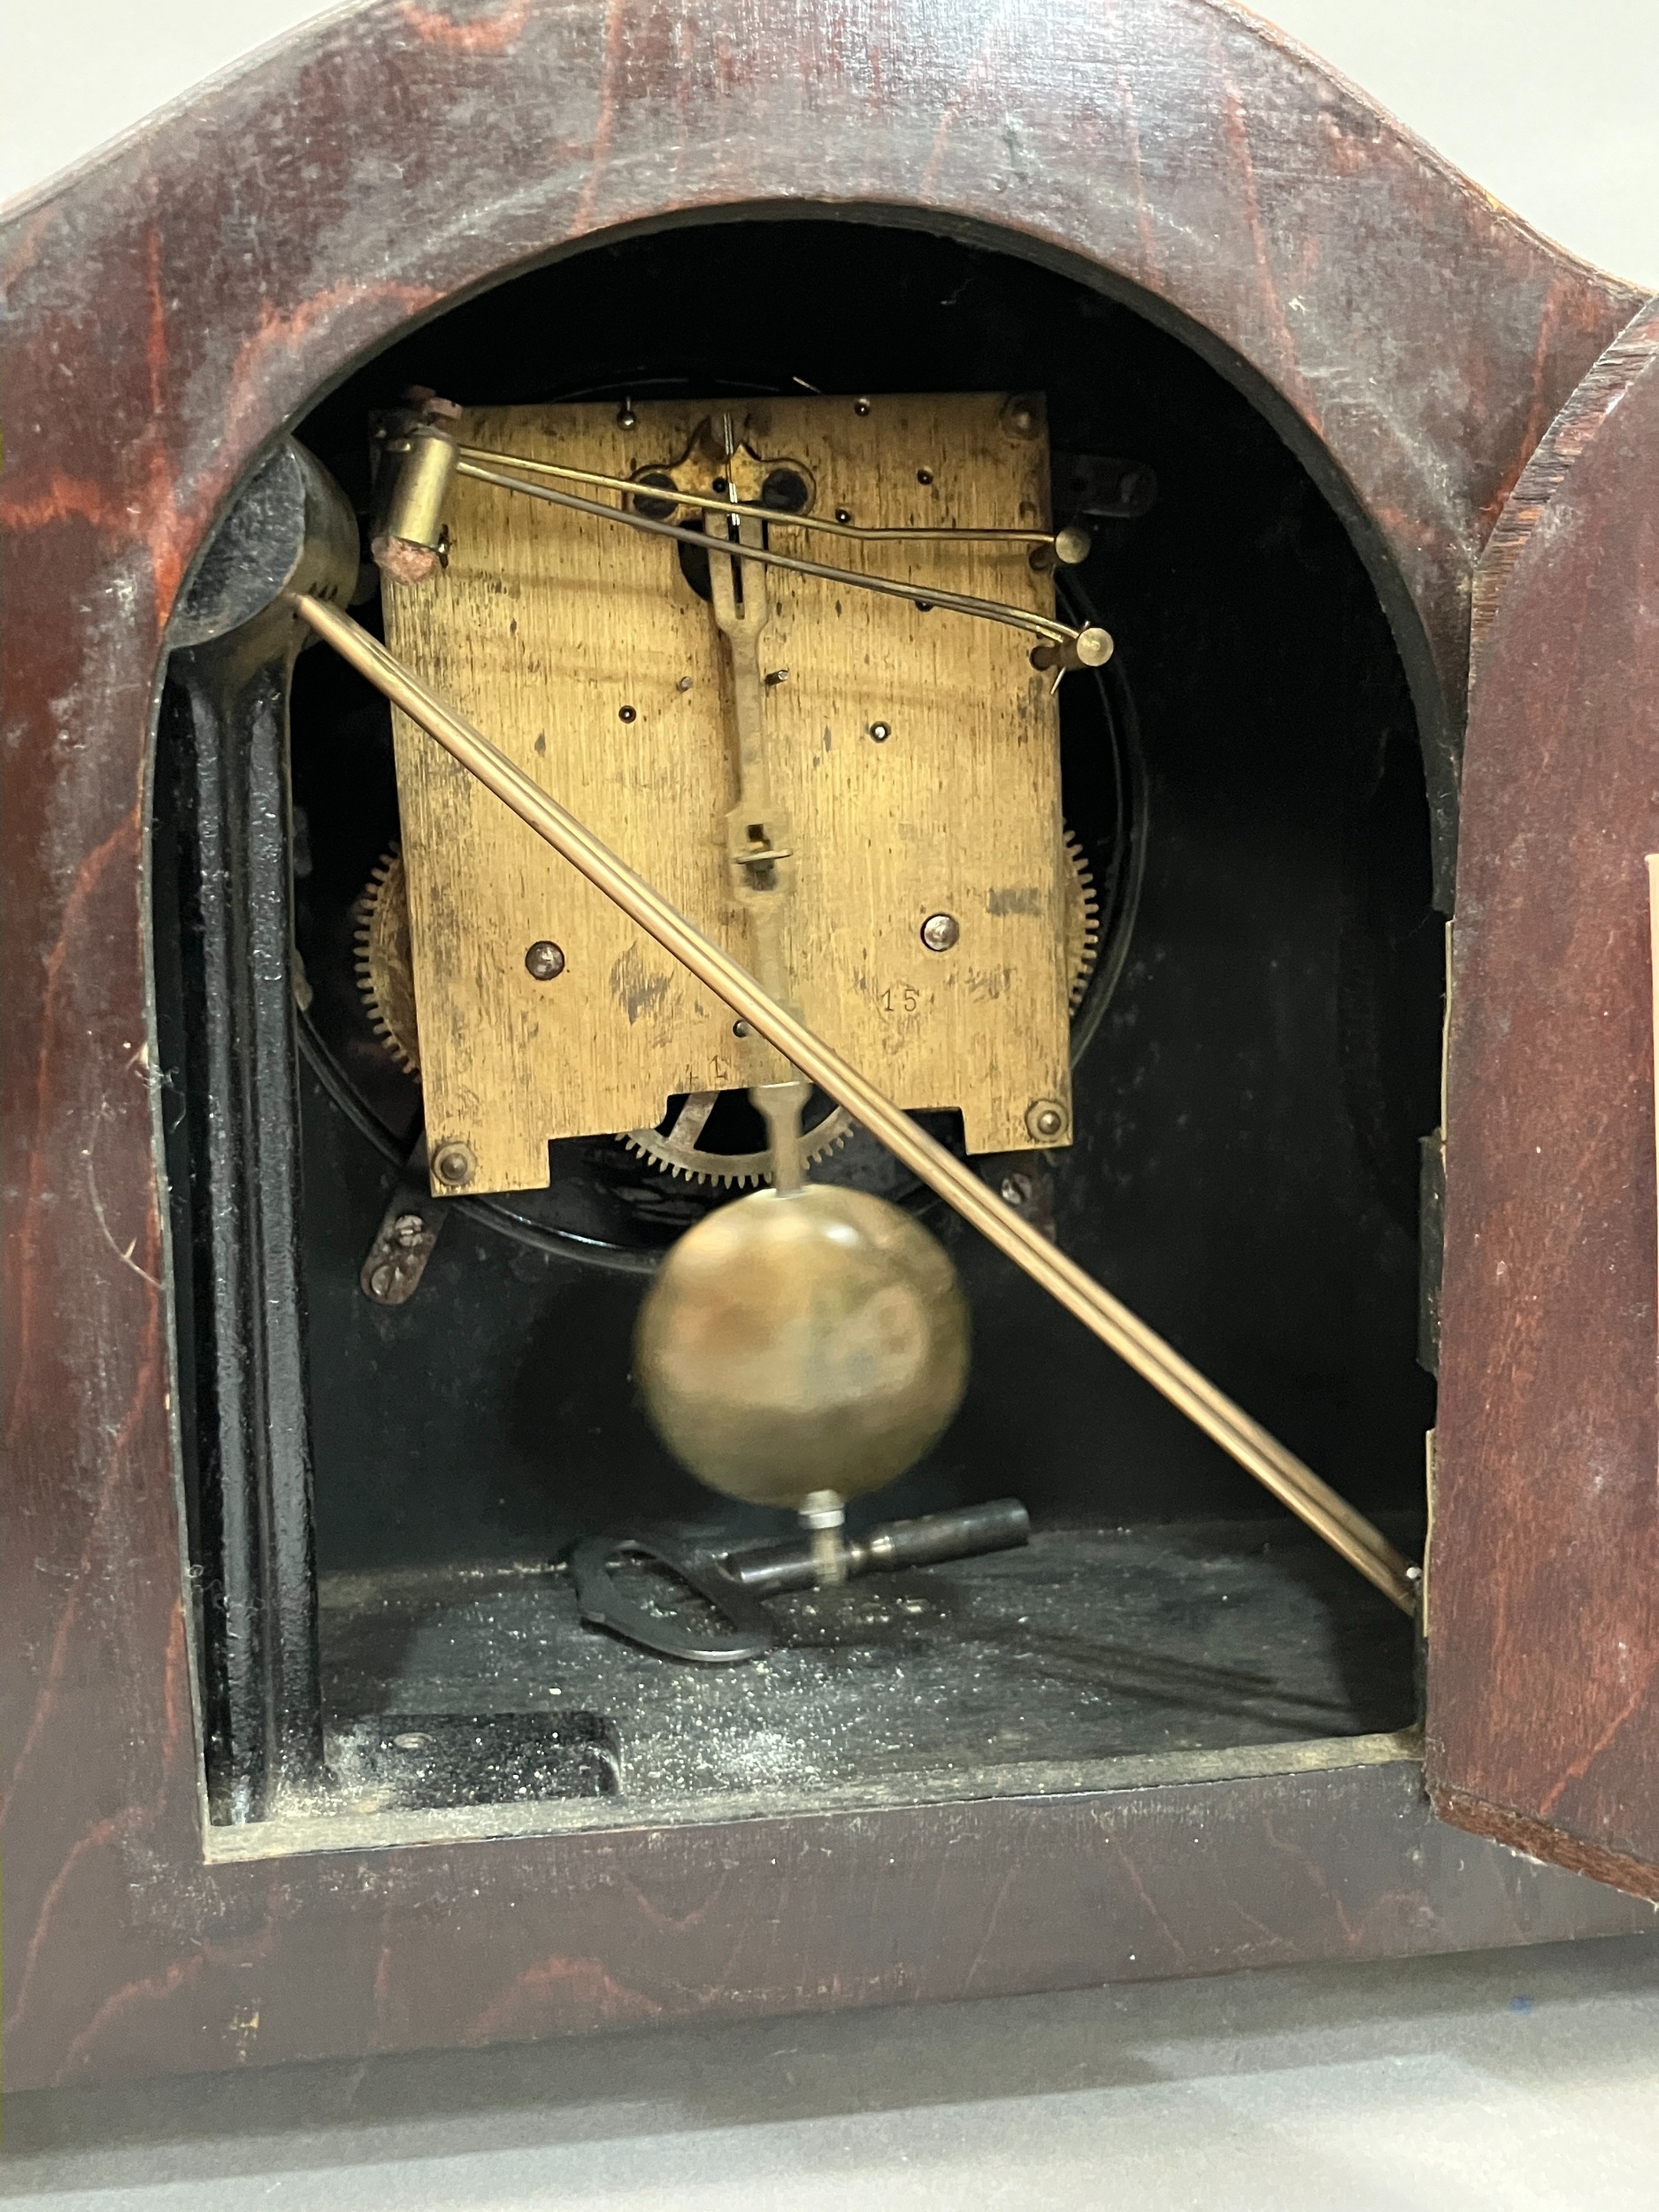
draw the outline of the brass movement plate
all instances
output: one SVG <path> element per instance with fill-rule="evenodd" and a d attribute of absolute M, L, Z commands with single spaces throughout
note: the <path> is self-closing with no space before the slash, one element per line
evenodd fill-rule
<path fill-rule="evenodd" d="M 1068 995 L 1057 715 L 1051 679 L 1031 669 L 1026 633 L 773 569 L 763 646 L 766 758 L 794 858 L 781 933 L 790 994 L 803 1018 L 907 1109 L 961 1109 L 971 1153 L 1033 1148 L 1033 1103 L 1057 1102 L 1070 1137 Z M 709 604 L 688 580 L 677 545 L 459 478 L 450 493 L 449 566 L 426 585 L 385 587 L 387 643 L 706 933 L 753 966 L 749 918 L 731 885 L 726 817 L 737 795 L 730 664 Z M 674 1094 L 741 1087 L 776 1073 L 769 1048 L 735 1034 L 729 1011 L 400 713 L 394 723 L 428 1150 L 469 1146 L 479 1192 L 545 1187 L 549 1140 L 655 1125 Z M 1048 457 L 1041 415 L 994 395 L 637 403 L 626 428 L 616 403 L 470 410 L 453 427 L 462 442 L 630 477 L 649 467 L 717 475 L 728 419 L 741 464 L 792 465 L 812 488 L 812 511 L 864 524 L 1047 526 Z M 1054 613 L 1053 583 L 1020 546 L 852 541 L 774 528 L 776 549 L 900 579 Z M 961 933 L 948 951 L 929 951 L 921 926 L 939 913 L 956 917 Z M 529 973 L 526 949 L 550 940 L 565 957 L 552 981 Z"/>

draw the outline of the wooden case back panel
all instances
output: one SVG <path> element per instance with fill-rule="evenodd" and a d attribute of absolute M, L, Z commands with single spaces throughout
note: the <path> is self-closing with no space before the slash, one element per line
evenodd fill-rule
<path fill-rule="evenodd" d="M 1448 1061 L 1446 1250 L 1435 1513 L 1429 1571 L 1429 1775 L 1439 1810 L 1457 1823 L 1659 1899 L 1659 1342 L 1656 1339 L 1653 1003 L 1647 855 L 1659 849 L 1659 315 L 1634 323 L 1570 403 L 1521 480 L 1482 568 L 1463 814 Z"/>
<path fill-rule="evenodd" d="M 790 991 L 805 1019 L 909 1109 L 960 1108 L 972 1152 L 1032 1146 L 1026 1115 L 1037 1100 L 1070 1105 L 1057 709 L 1051 680 L 1031 668 L 1029 632 L 773 569 L 763 648 L 768 768 L 794 852 L 782 935 Z M 755 966 L 748 918 L 727 874 L 726 814 L 738 796 L 725 645 L 673 543 L 458 478 L 451 497 L 449 565 L 428 585 L 386 590 L 388 641 L 520 764 L 710 935 Z M 400 715 L 397 757 L 429 1150 L 458 1140 L 472 1148 L 477 1190 L 545 1185 L 549 1138 L 623 1131 L 660 1121 L 671 1094 L 738 1087 L 773 1073 L 759 1041 L 736 1038 L 730 1011 Z M 749 401 L 713 410 L 763 461 L 799 463 L 816 490 L 815 511 L 884 526 L 1047 526 L 1048 452 L 1039 414 L 994 395 Z M 711 416 L 708 403 L 639 403 L 626 429 L 614 403 L 474 411 L 457 426 L 463 443 L 622 476 L 678 465 Z M 1054 587 L 1021 543 L 858 542 L 773 526 L 772 547 L 848 568 L 1053 614 Z M 540 939 L 557 943 L 566 964 L 551 983 L 531 976 L 525 952 Z M 943 953 L 925 947 L 921 925 L 938 912 L 957 919 L 961 937 Z"/>

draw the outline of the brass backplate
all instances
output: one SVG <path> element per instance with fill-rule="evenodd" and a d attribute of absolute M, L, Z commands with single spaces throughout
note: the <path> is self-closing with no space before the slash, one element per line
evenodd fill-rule
<path fill-rule="evenodd" d="M 1071 1113 L 1057 712 L 1051 680 L 1030 667 L 1030 634 L 960 614 L 772 569 L 764 657 L 766 759 L 794 856 L 782 934 L 790 994 L 803 1019 L 908 1109 L 960 1109 L 972 1153 L 1066 1141 Z M 750 964 L 749 919 L 730 880 L 726 817 L 738 793 L 726 644 L 674 544 L 458 478 L 451 490 L 448 566 L 425 585 L 385 587 L 388 644 L 705 932 Z M 400 714 L 396 757 L 429 1155 L 469 1147 L 475 1191 L 545 1187 L 548 1141 L 658 1123 L 672 1095 L 765 1080 L 776 1062 L 720 1002 Z M 813 511 L 868 525 L 1046 527 L 1049 458 L 1040 404 L 980 394 L 491 408 L 467 411 L 454 428 L 463 443 L 628 477 L 653 468 L 712 483 L 730 437 L 741 492 L 786 465 L 810 488 Z M 966 592 L 1052 616 L 1053 582 L 1020 544 L 854 541 L 773 527 L 773 548 L 928 588 Z M 526 968 L 527 949 L 549 941 L 564 951 L 563 970 L 543 981 Z M 948 950 L 929 950 L 922 925 L 942 913 L 960 925 Z"/>

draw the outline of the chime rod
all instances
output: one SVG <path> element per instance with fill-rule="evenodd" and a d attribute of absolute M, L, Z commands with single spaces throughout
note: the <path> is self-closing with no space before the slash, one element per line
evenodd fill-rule
<path fill-rule="evenodd" d="M 767 549 L 744 547 L 742 559 L 931 607 L 945 609 L 1023 630 L 1059 649 L 1065 664 L 1099 667 L 1110 658 L 1114 646 L 1109 633 L 1095 625 L 1079 629 L 1055 619 L 1002 603 L 924 585 L 858 572 Z M 455 473 L 571 511 L 690 546 L 705 553 L 720 546 L 706 534 L 513 477 L 460 457 Z M 724 513 L 745 512 L 720 501 L 713 503 Z"/>
<path fill-rule="evenodd" d="M 1002 526 L 858 525 L 807 512 L 776 509 L 683 489 L 672 482 L 656 483 L 456 442 L 461 460 L 555 477 L 673 505 L 750 518 L 772 526 L 858 541 L 974 542 L 1050 548 L 1063 565 L 1077 565 L 1091 549 L 1088 532 L 1073 524 L 1056 532 Z"/>
<path fill-rule="evenodd" d="M 1371 1524 L 1113 1296 L 1012 1210 L 983 1182 L 760 987 L 749 972 L 703 934 L 478 730 L 435 696 L 420 679 L 347 615 L 306 593 L 291 601 L 308 625 L 733 1010 L 872 1132 L 891 1151 L 1396 1604 L 1415 1614 L 1419 1575 Z"/>

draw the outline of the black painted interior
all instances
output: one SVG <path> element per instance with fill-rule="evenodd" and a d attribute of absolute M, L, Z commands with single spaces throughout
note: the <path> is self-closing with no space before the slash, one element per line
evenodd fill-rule
<path fill-rule="evenodd" d="M 1108 705 L 1068 683 L 1067 806 L 1102 869 L 1133 827 L 1145 866 L 1125 964 L 1077 1068 L 1079 1142 L 1055 1162 L 1060 1240 L 1313 1465 L 1367 1508 L 1417 1507 L 1433 1387 L 1416 1362 L 1417 1141 L 1436 1122 L 1442 930 L 1430 902 L 1427 817 L 1411 705 L 1378 598 L 1339 520 L 1273 428 L 1214 368 L 1130 308 L 1022 259 L 907 229 L 821 221 L 685 227 L 592 250 L 503 286 L 411 334 L 342 385 L 301 426 L 306 442 L 366 503 L 365 417 L 419 383 L 473 403 L 688 390 L 1031 388 L 1045 391 L 1056 449 L 1131 455 L 1156 469 L 1160 496 L 1141 519 L 1102 524 L 1080 584 L 1119 643 Z M 376 1310 L 356 1286 L 392 1171 L 310 1078 L 305 1084 L 305 1160 L 319 1559 L 338 1568 L 547 1553 L 580 1531 L 625 1517 L 727 1514 L 664 1458 L 632 1402 L 626 1366 L 639 1272 L 512 1240 L 470 1217 L 449 1224 L 419 1295 L 402 1310 Z M 1279 1512 L 1223 1455 L 972 1233 L 942 1218 L 974 1304 L 977 1365 L 968 1407 L 929 1461 L 863 1509 L 876 1517 L 1011 1491 L 1043 1514 L 1121 1522 Z M 315 987 L 349 989 L 340 920 L 396 826 L 386 710 L 337 663 L 316 651 L 302 660 L 294 704 L 295 794 L 308 833 L 299 937 Z M 334 1041 L 399 1140 L 412 1125 L 366 1032 L 356 1041 Z M 671 1229 L 704 1203 L 649 1172 L 645 1215 Z M 1140 749 L 1141 789 L 1127 800 L 1110 770 L 1111 745 Z M 572 1182 L 596 1188 L 617 1167 L 568 1162 Z"/>
<path fill-rule="evenodd" d="M 419 384 L 470 403 L 789 390 L 1041 390 L 1056 451 L 1127 456 L 1156 472 L 1157 501 L 1138 519 L 1099 522 L 1075 611 L 1103 620 L 1118 643 L 1105 679 L 1071 677 L 1062 694 L 1065 807 L 1103 891 L 1111 953 L 1076 1027 L 1076 1144 L 1050 1157 L 1059 1241 L 1318 1471 L 1410 1545 L 1419 1532 L 1433 1384 L 1418 1364 L 1418 1141 L 1437 1122 L 1442 953 L 1415 716 L 1379 597 L 1341 522 L 1264 414 L 1187 344 L 1126 304 L 1015 255 L 886 224 L 803 219 L 686 227 L 597 248 L 513 280 L 435 319 L 352 374 L 298 431 L 366 511 L 368 417 Z M 667 1459 L 635 1405 L 627 1372 L 631 1325 L 656 1254 L 721 1195 L 673 1182 L 607 1141 L 555 1145 L 549 1192 L 454 1208 L 418 1294 L 400 1309 L 375 1306 L 357 1273 L 419 1123 L 419 1096 L 371 1032 L 352 976 L 352 904 L 397 828 L 388 710 L 331 654 L 309 650 L 296 671 L 292 718 L 296 935 L 309 987 L 301 1085 L 310 1394 L 326 1668 L 394 1685 L 410 1625 L 389 1593 L 414 1571 L 470 1621 L 460 1710 L 490 1673 L 467 1596 L 472 1565 L 549 1563 L 577 1536 L 632 1520 L 762 1536 L 783 1520 L 711 1497 Z M 921 1209 L 953 1249 L 973 1308 L 975 1373 L 964 1412 L 926 1463 L 853 1512 L 856 1525 L 1011 1494 L 1025 1500 L 1063 1578 L 1075 1548 L 1135 1526 L 1121 1559 L 1146 1557 L 1159 1649 L 1227 1656 L 1229 1695 L 1181 1741 L 1239 1741 L 1238 1684 L 1302 1684 L 1337 1734 L 1410 1712 L 1410 1632 L 1356 1577 L 1307 1548 L 1268 1495 L 1026 1280 L 861 1139 L 828 1168 Z M 1118 1682 L 1129 1641 L 1071 1575 L 1077 1647 L 1018 1660 L 1010 1679 Z M 192 954 L 162 866 L 157 870 L 157 977 L 163 997 L 188 1001 Z M 1130 1665 L 1124 1747 L 1166 1740 L 1169 1656 L 1144 1698 Z M 1272 1651 L 1238 1676 L 1239 1622 L 1217 1643 L 1225 1563 Z M 886 1648 L 864 1601 L 814 1634 Z M 949 1713 L 948 1606 L 929 1644 L 938 1710 Z M 996 1567 L 961 1586 L 1018 1591 L 1025 1568 Z M 1223 1578 L 1202 1603 L 1188 1558 Z M 174 832 L 158 776 L 158 854 Z"/>

